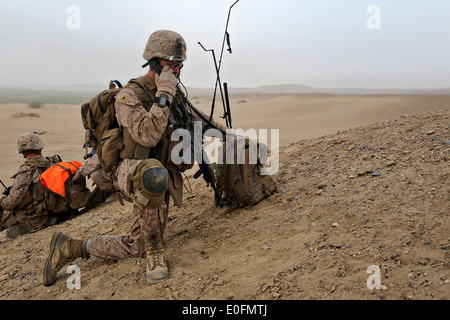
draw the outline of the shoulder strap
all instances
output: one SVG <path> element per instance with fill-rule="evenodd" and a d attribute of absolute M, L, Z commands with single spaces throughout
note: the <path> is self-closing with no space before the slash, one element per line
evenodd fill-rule
<path fill-rule="evenodd" d="M 121 83 L 119 82 L 121 81 L 115 80 L 111 80 L 109 85 L 109 89 L 117 88 L 115 87 L 121 88 L 123 87 Z"/>
<path fill-rule="evenodd" d="M 146 110 L 149 111 L 153 103 L 155 97 L 156 89 L 156 85 L 151 79 L 148 75 L 146 75 L 141 77 L 130 80 L 125 87 L 128 87 L 134 90 L 138 95 Z"/>
<path fill-rule="evenodd" d="M 45 159 L 47 159 L 51 164 L 54 163 L 62 162 L 62 158 L 57 154 L 54 155 L 50 157 L 46 157 Z"/>
<path fill-rule="evenodd" d="M 109 90 L 105 90 L 101 92 L 97 97 L 97 103 L 99 107 L 101 112 L 103 113 L 101 114 L 105 114 L 106 112 L 105 106 L 103 106 L 101 99 L 104 93 L 108 91 Z"/>
<path fill-rule="evenodd" d="M 50 165 L 50 161 L 47 159 L 43 158 L 35 159 L 37 158 L 33 158 L 26 160 L 22 166 L 25 165 L 32 165 L 38 168 L 42 168 L 47 169 Z"/>
<path fill-rule="evenodd" d="M 60 163 L 56 163 L 55 165 L 67 171 L 69 175 L 69 177 L 71 177 L 75 174 L 72 174 L 71 170 L 68 168 L 64 166 Z M 73 166 L 77 169 L 78 169 L 78 166 L 71 162 L 66 162 L 69 164 Z"/>

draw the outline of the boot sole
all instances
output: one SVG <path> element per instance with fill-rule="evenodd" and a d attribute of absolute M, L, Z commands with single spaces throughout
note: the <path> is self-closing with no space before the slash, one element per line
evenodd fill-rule
<path fill-rule="evenodd" d="M 56 278 L 52 278 L 51 274 L 50 265 L 53 254 L 56 248 L 56 244 L 58 239 L 62 234 L 62 232 L 56 231 L 52 236 L 50 244 L 50 252 L 44 266 L 43 278 L 43 282 L 45 286 L 49 286 L 55 283 L 56 282 Z"/>
<path fill-rule="evenodd" d="M 9 239 L 15 239 L 20 236 L 24 234 L 26 234 L 30 232 L 30 229 L 27 227 L 19 226 L 15 226 L 17 227 L 12 227 L 5 230 L 5 236 Z"/>
<path fill-rule="evenodd" d="M 169 272 L 168 268 L 164 269 L 160 268 L 162 269 L 149 273 L 146 272 L 146 281 L 149 285 L 161 282 L 167 280 L 169 277 Z M 147 269 L 148 267 L 148 261 L 147 263 Z"/>
<path fill-rule="evenodd" d="M 164 281 L 168 279 L 168 273 L 167 271 L 165 271 L 160 272 L 163 277 L 164 275 L 164 278 L 156 279 L 152 279 L 149 274 L 146 274 L 146 281 L 149 285 L 158 283 Z"/>

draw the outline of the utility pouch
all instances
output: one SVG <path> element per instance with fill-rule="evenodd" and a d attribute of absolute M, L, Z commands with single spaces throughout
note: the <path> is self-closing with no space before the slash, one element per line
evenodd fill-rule
<path fill-rule="evenodd" d="M 115 129 L 106 130 L 103 135 L 101 141 L 101 145 L 99 157 L 99 161 L 104 171 L 108 173 L 112 171 L 113 169 L 118 163 L 120 159 L 120 152 L 123 148 L 122 133 L 122 128 L 113 128 Z"/>

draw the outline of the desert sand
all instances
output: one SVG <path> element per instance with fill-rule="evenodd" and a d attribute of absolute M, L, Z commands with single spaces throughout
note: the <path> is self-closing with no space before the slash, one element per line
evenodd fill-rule
<path fill-rule="evenodd" d="M 386 95 L 336 96 L 327 94 L 271 95 L 254 95 L 231 96 L 233 128 L 280 129 L 280 169 L 274 177 L 278 184 L 278 192 L 254 207 L 248 207 L 232 211 L 214 206 L 212 190 L 206 187 L 204 181 L 189 178 L 193 193 L 185 192 L 185 204 L 179 209 L 172 206 L 165 238 L 166 256 L 170 269 L 170 278 L 164 283 L 148 286 L 145 281 L 145 260 L 136 258 L 120 261 L 110 261 L 94 257 L 72 262 L 80 267 L 82 283 L 79 290 L 69 290 L 66 281 L 69 276 L 64 268 L 60 271 L 57 282 L 51 287 L 42 286 L 42 271 L 52 233 L 58 229 L 76 238 L 86 239 L 103 234 L 127 234 L 130 227 L 131 205 L 121 206 L 116 200 L 106 203 L 74 219 L 13 240 L 0 235 L 0 299 L 12 300 L 39 299 L 47 300 L 60 299 L 162 299 L 167 300 L 202 299 L 302 299 L 450 299 L 449 247 L 450 243 L 449 143 L 450 137 L 450 96 L 426 95 Z M 0 108 L 1 123 L 0 146 L 3 159 L 0 169 L 0 177 L 7 184 L 11 183 L 10 178 L 23 160 L 17 152 L 16 141 L 19 134 L 32 130 L 40 133 L 45 144 L 44 155 L 60 154 L 64 160 L 83 160 L 84 131 L 80 118 L 80 106 L 49 104 L 40 109 L 30 109 L 24 104 L 2 104 Z M 366 270 L 371 266 L 380 267 L 381 287 L 369 290 L 366 282 L 370 275 Z M 209 97 L 191 97 L 191 101 L 201 110 L 208 112 L 210 101 Z M 219 103 L 215 118 L 220 120 L 221 107 Z"/>
<path fill-rule="evenodd" d="M 303 139 L 311 139 L 343 130 L 382 121 L 386 121 L 401 115 L 448 109 L 450 96 L 444 95 L 372 95 L 342 96 L 326 94 L 269 95 L 255 94 L 251 95 L 237 95 L 230 98 L 232 117 L 232 125 L 234 129 L 268 129 L 279 129 L 281 147 Z M 23 132 L 34 131 L 40 133 L 44 142 L 46 155 L 60 154 L 63 159 L 83 161 L 85 132 L 81 122 L 80 105 L 58 104 L 47 104 L 40 109 L 33 109 L 24 104 L 0 104 L 1 131 L 0 140 L 0 151 L 5 157 L 0 168 L 0 177 L 6 183 L 22 161 L 16 147 L 17 137 Z M 211 97 L 192 96 L 190 99 L 198 109 L 209 115 L 211 104 Z M 223 108 L 220 101 L 216 101 L 214 119 L 223 124 Z"/>

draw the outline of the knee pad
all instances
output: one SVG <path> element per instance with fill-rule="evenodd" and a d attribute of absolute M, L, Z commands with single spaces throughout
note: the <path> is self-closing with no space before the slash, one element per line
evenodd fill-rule
<path fill-rule="evenodd" d="M 164 196 L 168 188 L 168 183 L 169 176 L 168 171 L 157 159 L 147 159 L 141 161 L 136 168 L 135 172 L 132 179 L 135 192 L 135 202 L 143 207 L 148 207 L 153 208 L 162 205 L 164 201 Z"/>

